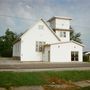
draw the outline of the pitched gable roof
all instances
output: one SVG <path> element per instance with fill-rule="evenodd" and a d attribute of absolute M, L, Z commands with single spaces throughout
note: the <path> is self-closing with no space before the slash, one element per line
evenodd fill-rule
<path fill-rule="evenodd" d="M 60 39 L 52 29 L 53 28 L 50 28 L 46 22 L 42 19 L 40 19 L 47 27 L 56 38 L 60 41 Z M 23 35 L 20 35 L 14 43 L 14 44 L 22 39 L 20 38 L 28 31 L 30 30 L 28 29 L 23 33 L 21 34 Z M 32 25 L 32 27 L 33 27 L 33 26 Z"/>
<path fill-rule="evenodd" d="M 53 28 L 49 27 L 47 23 L 42 19 L 41 19 L 48 28 L 59 41 L 60 41 L 60 39 L 52 29 Z"/>
<path fill-rule="evenodd" d="M 84 45 L 80 43 L 73 40 L 65 42 L 54 43 L 50 44 L 47 45 L 51 45 L 60 44 L 71 43 L 71 42 L 81 46 L 84 47 Z"/>
<path fill-rule="evenodd" d="M 60 41 L 60 39 L 52 29 L 53 28 L 50 28 L 46 22 L 41 18 L 40 20 L 44 23 L 54 36 Z M 20 37 L 22 37 L 29 29 L 25 31 Z M 32 27 L 33 27 L 33 26 L 32 25 Z"/>

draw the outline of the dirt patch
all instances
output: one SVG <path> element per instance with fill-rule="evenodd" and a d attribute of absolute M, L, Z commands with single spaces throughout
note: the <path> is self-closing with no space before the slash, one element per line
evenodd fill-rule
<path fill-rule="evenodd" d="M 80 87 L 75 85 L 74 83 L 73 85 L 73 82 L 60 79 L 55 77 L 52 77 L 48 79 L 49 85 L 42 86 L 44 87 L 44 90 L 75 90 L 80 89 Z"/>
<path fill-rule="evenodd" d="M 79 90 L 81 88 L 79 87 L 78 87 L 70 85 L 62 84 L 64 85 L 52 85 L 44 86 L 44 90 Z"/>
<path fill-rule="evenodd" d="M 1 88 L 0 86 L 0 90 L 7 90 L 5 88 Z"/>

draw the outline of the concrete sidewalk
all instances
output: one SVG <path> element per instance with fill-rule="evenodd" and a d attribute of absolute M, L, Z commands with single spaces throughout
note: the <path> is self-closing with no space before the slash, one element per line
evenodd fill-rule
<path fill-rule="evenodd" d="M 49 69 L 51 68 L 43 69 L 0 69 L 0 71 L 7 71 L 20 72 L 34 72 L 47 71 L 66 71 L 79 70 L 77 71 L 84 70 L 90 70 L 90 67 L 79 67 L 77 68 L 53 68 Z"/>
<path fill-rule="evenodd" d="M 90 86 L 90 80 L 84 80 L 86 81 L 82 81 L 74 82 L 75 85 L 81 87 L 86 87 Z"/>
<path fill-rule="evenodd" d="M 86 63 L 76 62 L 62 63 L 56 63 L 42 62 L 12 62 L 14 63 L 10 62 L 6 62 L 4 63 L 0 63 L 0 69 L 43 69 L 56 68 L 72 68 L 85 67 L 90 67 L 90 63 Z"/>

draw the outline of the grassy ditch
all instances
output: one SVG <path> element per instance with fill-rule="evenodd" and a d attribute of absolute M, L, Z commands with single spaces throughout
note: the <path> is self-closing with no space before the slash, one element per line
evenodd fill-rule
<path fill-rule="evenodd" d="M 90 71 L 47 71 L 45 72 L 0 72 L 0 87 L 4 87 L 17 86 L 30 86 L 34 85 L 32 86 L 37 85 L 47 85 L 52 83 L 53 82 L 59 83 L 58 82 L 57 78 L 63 81 L 63 80 L 71 82 L 74 81 L 89 80 L 90 80 Z"/>

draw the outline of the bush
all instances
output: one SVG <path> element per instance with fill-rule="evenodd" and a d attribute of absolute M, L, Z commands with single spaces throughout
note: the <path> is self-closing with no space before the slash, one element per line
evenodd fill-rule
<path fill-rule="evenodd" d="M 3 50 L 1 54 L 2 57 L 12 57 L 12 49 L 5 49 L 7 50 Z"/>
<path fill-rule="evenodd" d="M 83 61 L 86 62 L 90 62 L 90 55 L 84 55 L 83 57 Z"/>

